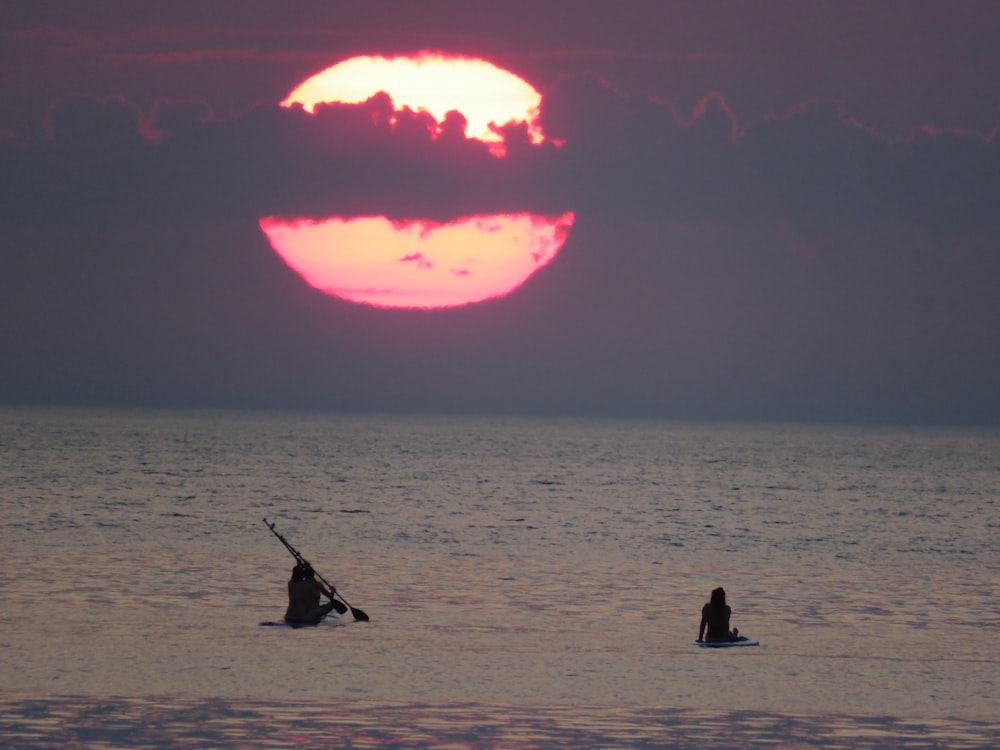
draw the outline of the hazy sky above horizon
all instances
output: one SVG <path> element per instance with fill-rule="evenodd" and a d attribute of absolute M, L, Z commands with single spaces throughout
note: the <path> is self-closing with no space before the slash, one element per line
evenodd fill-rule
<path fill-rule="evenodd" d="M 1000 5 L 992 1 L 798 2 L 590 1 L 287 3 L 260 0 L 33 2 L 0 2 L 0 229 L 0 403 L 81 403 L 567 414 L 683 418 L 1000 424 L 1000 96 Z M 261 216 L 387 215 L 445 220 L 486 210 L 574 213 L 576 219 L 560 254 L 508 297 L 445 310 L 390 310 L 348 303 L 313 290 L 278 258 L 257 224 Z M 522 77 L 542 94 L 542 126 L 562 147 L 517 142 L 501 160 L 456 138 L 415 138 L 413 127 L 374 132 L 378 101 L 308 115 L 278 105 L 300 81 L 356 54 L 407 54 L 424 48 L 483 58 Z"/>

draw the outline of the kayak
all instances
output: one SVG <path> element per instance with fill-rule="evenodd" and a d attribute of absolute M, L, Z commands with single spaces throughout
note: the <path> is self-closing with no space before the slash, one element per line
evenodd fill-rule
<path fill-rule="evenodd" d="M 745 646 L 755 646 L 759 645 L 759 641 L 755 638 L 745 636 L 741 636 L 733 641 L 697 641 L 694 643 L 698 646 L 708 648 L 723 648 Z"/>

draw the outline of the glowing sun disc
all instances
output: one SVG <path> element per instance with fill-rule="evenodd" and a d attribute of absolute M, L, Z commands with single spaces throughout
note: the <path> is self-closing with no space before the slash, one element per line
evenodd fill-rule
<path fill-rule="evenodd" d="M 316 221 L 306 219 L 290 221 L 269 217 L 260 220 L 261 227 L 278 253 L 310 286 L 343 299 L 379 307 L 439 308 L 463 305 L 506 295 L 523 284 L 536 271 L 550 262 L 561 247 L 574 217 L 571 213 L 550 217 L 522 214 L 468 217 L 444 224 L 419 220 L 397 225 L 383 217 L 332 218 Z M 358 247 L 366 248 L 362 255 L 353 251 Z"/>
<path fill-rule="evenodd" d="M 544 137 L 537 124 L 541 96 L 532 86 L 517 76 L 483 60 L 424 53 L 414 57 L 355 57 L 337 64 L 309 78 L 292 91 L 282 104 L 288 106 L 298 103 L 311 113 L 320 102 L 363 103 L 381 90 L 388 94 L 397 110 L 404 108 L 430 113 L 439 124 L 449 110 L 459 110 L 467 120 L 469 136 L 487 142 L 498 142 L 502 139 L 491 127 L 526 121 L 533 142 L 540 143 Z"/>
<path fill-rule="evenodd" d="M 528 213 L 467 216 L 444 224 L 427 220 L 391 221 L 384 216 L 333 216 L 323 219 L 263 217 L 258 222 L 276 253 L 312 287 L 342 299 L 378 307 L 421 308 L 455 307 L 507 295 L 558 254 L 574 221 L 573 213 L 546 216 Z M 503 139 L 494 129 L 512 123 L 526 123 L 533 143 L 542 143 L 545 137 L 537 124 L 541 96 L 524 80 L 485 61 L 447 55 L 423 53 L 413 57 L 363 57 L 346 60 L 304 81 L 281 103 L 285 106 L 301 105 L 311 113 L 319 103 L 362 103 L 381 91 L 389 95 L 397 112 L 405 108 L 428 113 L 440 124 L 449 111 L 459 111 L 467 120 L 467 136 L 489 143 L 492 155 L 504 159 Z"/>

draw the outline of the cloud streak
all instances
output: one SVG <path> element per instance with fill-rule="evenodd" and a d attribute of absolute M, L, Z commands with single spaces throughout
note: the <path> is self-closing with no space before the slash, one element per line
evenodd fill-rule
<path fill-rule="evenodd" d="M 5 202 L 0 218 L 5 223 L 162 220 L 209 220 L 220 217 L 360 215 L 421 216 L 444 220 L 494 207 L 514 212 L 528 208 L 551 214 L 567 210 L 661 220 L 719 222 L 784 222 L 802 230 L 913 224 L 937 231 L 968 232 L 996 225 L 1000 212 L 1000 165 L 995 135 L 921 130 L 904 139 L 887 139 L 849 118 L 837 105 L 811 102 L 779 116 L 745 125 L 738 122 L 720 95 L 708 96 L 694 112 L 680 116 L 666 103 L 616 92 L 595 76 L 562 80 L 543 100 L 543 128 L 566 146 L 532 146 L 523 131 L 508 131 L 509 158 L 497 161 L 479 142 L 463 137 L 461 118 L 452 118 L 435 141 L 428 116 L 407 111 L 396 118 L 385 95 L 361 105 L 328 105 L 313 114 L 264 104 L 238 116 L 217 119 L 204 103 L 160 101 L 148 115 L 122 98 L 73 98 L 54 107 L 41 135 L 0 140 Z"/>

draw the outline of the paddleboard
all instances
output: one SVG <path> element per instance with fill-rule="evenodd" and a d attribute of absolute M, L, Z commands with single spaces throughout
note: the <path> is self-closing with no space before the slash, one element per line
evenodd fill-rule
<path fill-rule="evenodd" d="M 292 625 L 281 620 L 277 621 L 264 621 L 260 622 L 260 626 L 277 627 L 286 627 L 295 629 L 302 628 L 337 626 L 342 624 L 341 618 L 333 615 L 328 615 L 319 623 L 314 625 L 308 624 L 296 624 Z"/>
<path fill-rule="evenodd" d="M 740 636 L 736 641 L 695 641 L 697 646 L 709 648 L 723 648 L 745 646 L 755 646 L 759 645 L 759 641 L 755 638 L 746 636 Z"/>

